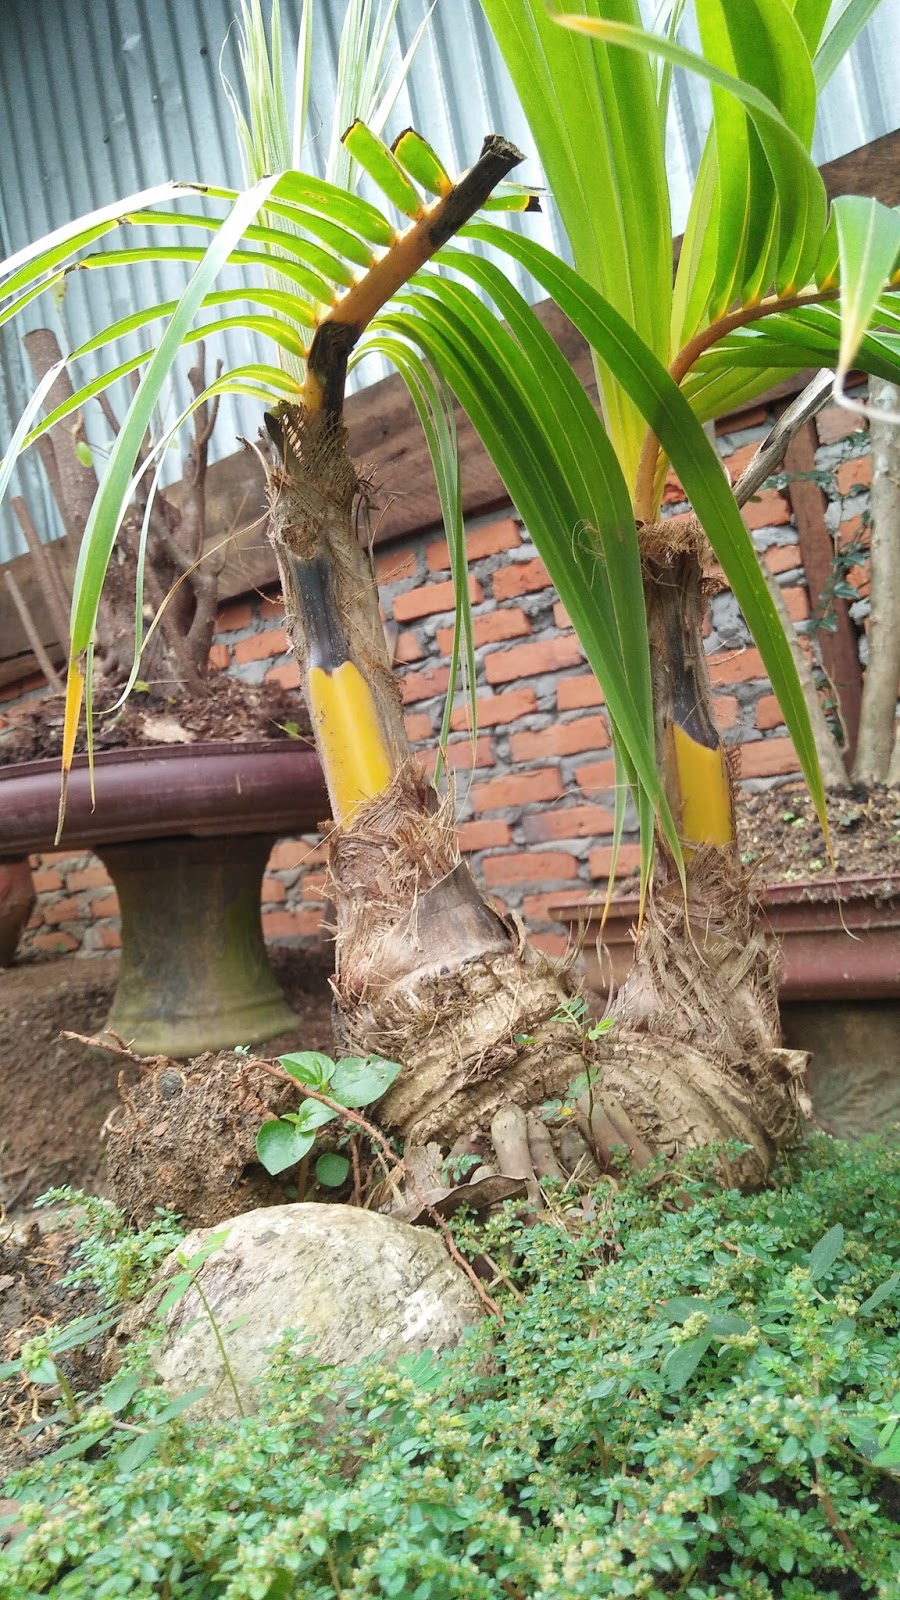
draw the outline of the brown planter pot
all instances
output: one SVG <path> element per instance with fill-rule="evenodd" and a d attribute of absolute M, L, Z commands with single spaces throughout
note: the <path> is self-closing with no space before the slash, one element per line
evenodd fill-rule
<path fill-rule="evenodd" d="M 76 758 L 69 786 L 61 847 L 98 850 L 117 888 L 122 914 L 122 957 L 119 982 L 108 1024 L 142 1053 L 178 1057 L 265 1040 L 292 1027 L 296 1019 L 283 998 L 266 954 L 260 915 L 261 881 L 271 846 L 280 835 L 310 832 L 328 813 L 328 798 L 316 755 L 296 741 L 266 741 L 253 744 L 210 744 L 100 753 L 95 764 L 96 805 L 92 808 L 86 757 Z M 59 795 L 59 764 L 52 760 L 0 768 L 0 858 L 54 848 Z"/>
<path fill-rule="evenodd" d="M 0 967 L 12 965 L 20 935 L 27 922 L 36 899 L 29 863 L 25 860 L 0 863 Z"/>
<path fill-rule="evenodd" d="M 838 880 L 778 884 L 764 888 L 759 914 L 783 949 L 783 975 L 779 997 L 785 1043 L 812 1052 L 809 1085 L 817 1122 L 835 1136 L 851 1138 L 882 1131 L 900 1118 L 900 873 L 885 873 Z M 587 986 L 606 996 L 612 979 L 617 988 L 624 981 L 632 964 L 638 904 L 636 895 L 613 900 L 598 953 L 602 902 L 562 898 L 553 909 L 554 918 L 567 924 L 573 939 L 583 941 Z"/>
<path fill-rule="evenodd" d="M 834 880 L 785 883 L 764 887 L 759 914 L 782 947 L 784 968 L 780 992 L 781 1003 L 823 1000 L 863 1001 L 900 998 L 900 874 L 885 873 Z M 606 993 L 611 976 L 618 988 L 631 969 L 638 910 L 637 895 L 613 898 L 602 936 L 602 959 L 597 949 L 602 917 L 602 901 L 561 897 L 550 912 L 554 919 L 566 924 L 574 939 L 583 941 L 588 987 Z"/>

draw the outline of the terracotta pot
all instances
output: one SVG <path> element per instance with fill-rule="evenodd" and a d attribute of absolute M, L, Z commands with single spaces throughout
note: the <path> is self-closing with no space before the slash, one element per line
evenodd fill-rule
<path fill-rule="evenodd" d="M 782 1002 L 842 999 L 852 1001 L 900 998 L 900 874 L 885 873 L 832 880 L 783 883 L 764 888 L 759 913 L 782 947 L 784 967 L 780 996 Z M 602 916 L 602 900 L 563 896 L 553 905 L 551 916 L 567 925 L 573 938 L 583 942 L 587 982 L 590 988 L 606 993 L 611 976 L 618 987 L 631 968 L 638 909 L 637 895 L 614 897 L 603 931 L 601 953 L 596 950 Z"/>
<path fill-rule="evenodd" d="M 21 932 L 28 920 L 35 902 L 35 894 L 30 866 L 27 860 L 0 863 L 0 966 L 12 965 Z"/>
<path fill-rule="evenodd" d="M 141 1053 L 182 1056 L 266 1040 L 292 1027 L 296 1019 L 284 1000 L 268 960 L 260 923 L 261 881 L 271 847 L 279 836 L 312 831 L 328 813 L 328 799 L 318 760 L 306 744 L 288 740 L 239 745 L 220 743 L 99 753 L 95 763 L 96 804 L 92 807 L 86 757 L 76 758 L 69 785 L 61 848 L 97 850 L 112 876 L 121 902 L 123 947 L 119 981 L 108 1023 Z M 0 768 L 0 856 L 54 849 L 59 793 L 59 765 L 53 760 Z"/>

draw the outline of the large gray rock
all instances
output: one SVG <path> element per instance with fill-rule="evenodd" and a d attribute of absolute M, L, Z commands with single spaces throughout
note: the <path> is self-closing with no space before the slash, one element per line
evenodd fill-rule
<path fill-rule="evenodd" d="M 297 1330 L 299 1351 L 341 1368 L 373 1356 L 391 1365 L 400 1355 L 448 1349 L 459 1341 L 466 1326 L 480 1320 L 484 1309 L 471 1283 L 448 1256 L 438 1234 L 349 1206 L 299 1203 L 256 1210 L 228 1221 L 225 1241 L 199 1266 L 197 1277 L 224 1342 L 245 1412 L 256 1410 L 256 1379 L 266 1369 L 267 1353 L 287 1329 Z M 210 1390 L 192 1409 L 190 1415 L 221 1419 L 237 1416 L 235 1399 L 210 1319 L 195 1288 L 191 1287 L 167 1313 L 164 1339 L 154 1358 L 158 1375 L 173 1398 L 205 1384 Z M 162 1270 L 167 1278 L 179 1270 L 178 1256 L 191 1258 L 218 1229 L 204 1229 L 193 1232 Z M 151 1320 L 161 1295 L 154 1291 L 126 1332 L 132 1335 Z"/>

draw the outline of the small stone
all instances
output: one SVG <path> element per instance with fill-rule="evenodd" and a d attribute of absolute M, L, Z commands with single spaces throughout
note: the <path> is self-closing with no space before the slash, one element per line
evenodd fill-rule
<path fill-rule="evenodd" d="M 166 1282 L 219 1230 L 227 1233 L 221 1245 L 199 1267 L 197 1273 L 216 1328 L 193 1287 L 167 1312 L 164 1337 L 153 1358 L 158 1376 L 173 1398 L 207 1384 L 210 1390 L 190 1408 L 193 1418 L 228 1419 L 238 1415 L 234 1391 L 223 1365 L 215 1330 L 221 1334 L 245 1413 L 257 1410 L 257 1380 L 265 1371 L 269 1352 L 288 1329 L 296 1336 L 297 1352 L 329 1365 L 346 1368 L 371 1357 L 392 1366 L 399 1356 L 449 1349 L 459 1342 L 466 1327 L 482 1319 L 483 1305 L 470 1281 L 450 1259 L 437 1233 L 351 1206 L 307 1203 L 256 1209 L 229 1220 L 224 1229 L 196 1229 L 166 1262 L 156 1286 L 119 1329 L 118 1344 L 150 1326 Z M 108 1374 L 117 1366 L 117 1347 L 109 1347 L 103 1366 Z"/>

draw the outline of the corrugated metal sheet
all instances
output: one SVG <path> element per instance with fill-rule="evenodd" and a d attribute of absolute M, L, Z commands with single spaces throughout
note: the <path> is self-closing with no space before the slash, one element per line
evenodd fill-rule
<path fill-rule="evenodd" d="M 235 0 L 3 0 L 0 42 L 0 244 L 4 255 L 93 207 L 172 176 L 240 185 L 238 151 L 219 77 L 219 52 L 233 82 L 238 78 L 234 39 L 228 37 Z M 412 121 L 458 169 L 470 163 L 486 130 L 502 130 L 532 157 L 521 176 L 536 183 L 540 179 L 528 134 L 477 0 L 438 0 L 409 88 L 396 108 L 396 128 Z M 900 0 L 885 0 L 825 94 L 814 149 L 817 161 L 828 161 L 900 124 Z M 63 348 L 73 348 L 105 321 L 176 295 L 184 279 L 180 269 L 147 266 L 72 277 L 61 308 L 33 312 L 30 322 L 56 325 Z M 707 92 L 696 80 L 676 72 L 668 144 L 675 230 L 680 232 L 709 114 Z M 321 172 L 330 131 L 339 33 L 345 0 L 319 0 L 314 53 L 314 87 L 308 165 Z M 7 439 L 31 389 L 18 340 L 6 332 L 0 345 L 0 430 Z M 253 404 L 226 402 L 213 444 L 218 455 L 231 452 L 236 434 L 255 434 L 259 417 Z M 24 490 L 42 526 L 50 532 L 56 519 L 36 468 L 25 469 Z M 429 0 L 399 0 L 398 39 L 405 48 L 429 7 Z M 227 333 L 223 353 L 229 366 L 258 356 L 248 339 Z M 0 561 L 22 549 L 21 537 L 8 518 L 0 526 Z M 562 244 L 552 215 L 540 222 L 546 243 Z M 301 0 L 282 0 L 288 38 Z M 91 420 L 88 435 L 103 445 L 102 423 Z M 380 375 L 371 362 L 366 378 Z"/>

